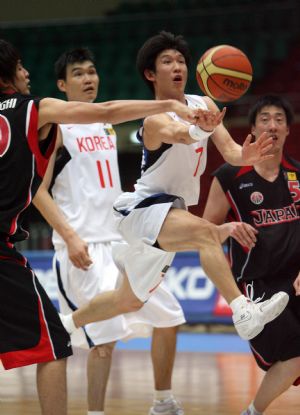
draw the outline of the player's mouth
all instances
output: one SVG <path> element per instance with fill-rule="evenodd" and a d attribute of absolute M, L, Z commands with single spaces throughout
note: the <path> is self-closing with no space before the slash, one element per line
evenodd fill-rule
<path fill-rule="evenodd" d="M 173 82 L 178 83 L 182 83 L 183 79 L 184 78 L 180 75 L 176 75 L 173 79 Z"/>
<path fill-rule="evenodd" d="M 277 135 L 272 134 L 268 137 L 271 138 L 273 139 L 273 141 L 277 141 L 278 139 Z"/>
<path fill-rule="evenodd" d="M 95 92 L 95 88 L 91 87 L 88 87 L 84 89 L 83 92 Z"/>

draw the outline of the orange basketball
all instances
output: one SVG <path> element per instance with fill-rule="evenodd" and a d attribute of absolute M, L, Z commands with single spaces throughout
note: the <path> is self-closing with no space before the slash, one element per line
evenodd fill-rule
<path fill-rule="evenodd" d="M 200 88 L 203 92 L 214 100 L 222 102 L 227 102 L 235 100 L 241 97 L 248 89 L 252 80 L 252 75 L 253 73 L 251 64 L 248 58 L 241 50 L 229 45 L 220 45 L 207 50 L 201 57 L 197 64 L 196 77 Z"/>

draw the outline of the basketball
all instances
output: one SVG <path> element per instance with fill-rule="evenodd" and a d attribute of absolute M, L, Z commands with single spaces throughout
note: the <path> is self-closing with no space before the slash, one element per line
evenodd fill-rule
<path fill-rule="evenodd" d="M 246 55 L 239 49 L 229 45 L 219 45 L 206 51 L 199 60 L 197 65 L 196 74 L 197 81 L 202 92 L 216 101 L 225 102 L 233 101 L 241 97 L 248 89 L 252 80 L 252 66 Z"/>

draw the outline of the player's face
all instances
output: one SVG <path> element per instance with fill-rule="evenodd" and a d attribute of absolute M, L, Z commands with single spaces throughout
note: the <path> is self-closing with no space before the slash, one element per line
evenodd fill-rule
<path fill-rule="evenodd" d="M 17 64 L 15 76 L 13 83 L 13 89 L 14 89 L 22 94 L 30 94 L 30 84 L 29 73 L 23 66 L 20 60 Z"/>
<path fill-rule="evenodd" d="M 274 154 L 282 151 L 286 138 L 289 133 L 289 126 L 288 128 L 285 112 L 282 108 L 274 106 L 266 106 L 257 114 L 256 119 L 255 126 L 252 127 L 252 133 L 257 137 L 263 133 L 263 132 L 267 132 L 269 137 L 273 137 L 273 147 L 270 152 Z"/>
<path fill-rule="evenodd" d="M 98 91 L 99 83 L 99 77 L 97 73 L 96 69 L 94 65 L 90 60 L 82 62 L 71 64 L 67 66 L 66 77 L 65 81 L 60 80 L 61 84 L 59 87 L 60 90 L 66 93 L 68 100 L 71 101 L 92 102 L 96 99 Z"/>
<path fill-rule="evenodd" d="M 149 78 L 153 83 L 156 97 L 162 99 L 173 98 L 183 100 L 185 96 L 183 96 L 187 80 L 187 76 L 188 72 L 184 56 L 179 51 L 172 49 L 168 49 L 161 52 L 157 57 L 155 62 L 156 72 L 149 71 Z"/>

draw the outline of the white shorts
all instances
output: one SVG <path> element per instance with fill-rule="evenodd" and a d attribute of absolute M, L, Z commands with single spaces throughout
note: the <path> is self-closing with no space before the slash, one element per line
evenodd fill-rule
<path fill-rule="evenodd" d="M 83 330 L 77 330 L 71 337 L 73 346 L 87 348 L 119 340 L 126 340 L 135 337 L 151 337 L 153 327 L 170 327 L 182 324 L 185 320 L 181 307 L 173 295 L 166 287 L 159 290 L 153 299 L 137 312 L 119 316 L 103 321 L 86 325 Z M 73 266 L 68 256 L 67 247 L 60 248 L 55 252 L 53 263 L 54 272 L 57 277 L 59 290 L 58 297 L 60 309 L 63 314 L 68 314 L 86 303 L 96 295 L 102 292 L 117 288 L 119 277 L 119 271 L 112 259 L 112 248 L 110 243 L 95 243 L 89 245 L 89 253 L 94 263 L 86 272 Z"/>
<path fill-rule="evenodd" d="M 118 229 L 125 241 L 113 243 L 113 257 L 115 262 L 121 271 L 127 274 L 132 289 L 136 296 L 142 301 L 147 301 L 151 295 L 161 283 L 174 258 L 175 253 L 164 251 L 152 245 L 156 243 L 161 228 L 169 211 L 173 207 L 186 209 L 183 199 L 175 196 L 165 194 L 153 195 L 154 196 L 138 201 L 136 193 L 123 193 L 117 200 L 114 206 L 114 211 L 118 226 Z"/>

